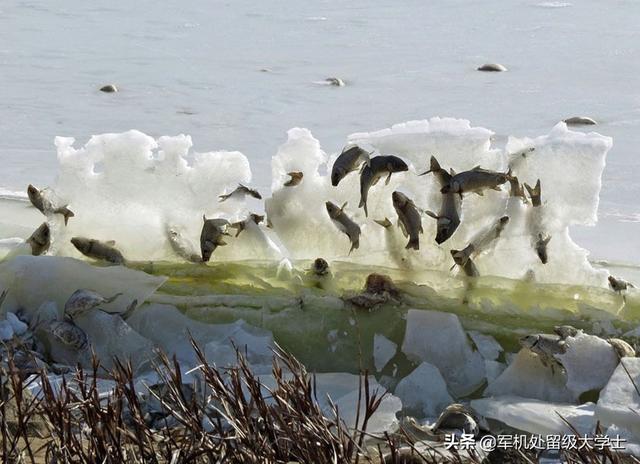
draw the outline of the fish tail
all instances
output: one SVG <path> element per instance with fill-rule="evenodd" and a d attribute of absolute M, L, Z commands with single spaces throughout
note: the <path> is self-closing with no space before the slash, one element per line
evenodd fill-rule
<path fill-rule="evenodd" d="M 408 249 L 419 250 L 419 239 L 417 238 L 413 239 L 410 239 L 410 240 L 406 246 L 405 249 Z"/>
<path fill-rule="evenodd" d="M 74 217 L 75 215 L 74 213 L 65 206 L 54 210 L 54 212 L 63 215 L 64 219 L 64 221 L 65 227 L 68 223 L 68 221 L 70 217 Z"/>
<path fill-rule="evenodd" d="M 358 238 L 353 241 L 350 249 L 349 254 L 351 254 L 351 253 L 354 249 L 358 249 L 359 247 L 359 238 Z"/>
<path fill-rule="evenodd" d="M 231 195 L 229 194 L 225 194 L 227 195 L 221 195 L 217 198 L 219 198 L 219 202 L 223 202 L 228 199 Z"/>

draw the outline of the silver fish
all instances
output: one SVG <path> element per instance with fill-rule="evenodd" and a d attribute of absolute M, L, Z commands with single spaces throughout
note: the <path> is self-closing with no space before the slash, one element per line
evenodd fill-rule
<path fill-rule="evenodd" d="M 114 247 L 116 241 L 111 241 L 103 242 L 98 240 L 81 237 L 72 237 L 71 242 L 77 250 L 87 257 L 102 261 L 106 261 L 115 264 L 124 264 L 126 261 L 121 252 Z"/>
<path fill-rule="evenodd" d="M 509 178 L 510 188 L 510 196 L 521 199 L 524 204 L 528 203 L 527 197 L 525 193 L 525 190 L 517 177 L 513 176 L 513 177 Z"/>
<path fill-rule="evenodd" d="M 503 216 L 493 225 L 488 229 L 472 239 L 470 243 L 462 250 L 458 250 L 452 249 L 450 252 L 456 264 L 460 266 L 464 266 L 468 260 L 487 250 L 495 240 L 499 238 L 509 221 L 509 216 Z"/>
<path fill-rule="evenodd" d="M 555 366 L 562 366 L 555 356 L 556 355 L 566 353 L 566 343 L 559 336 L 547 334 L 535 334 L 525 336 L 520 339 L 520 345 L 538 355 L 542 363 L 553 370 Z"/>
<path fill-rule="evenodd" d="M 386 176 L 385 184 L 388 184 L 393 173 L 408 171 L 408 166 L 403 160 L 396 156 L 392 155 L 378 156 L 371 158 L 369 165 L 365 165 L 362 170 L 360 176 L 360 191 L 361 197 L 359 207 L 364 207 L 365 214 L 368 218 L 367 200 L 369 189 L 379 181 L 381 177 Z"/>
<path fill-rule="evenodd" d="M 168 240 L 171 247 L 176 254 L 187 261 L 195 263 L 202 263 L 202 257 L 196 252 L 195 247 L 190 241 L 185 240 L 183 236 L 177 231 L 172 228 L 167 228 L 166 231 Z"/>
<path fill-rule="evenodd" d="M 634 348 L 627 342 L 621 339 L 617 338 L 611 338 L 606 340 L 612 347 L 616 352 L 619 358 L 628 357 L 636 357 L 636 352 Z"/>
<path fill-rule="evenodd" d="M 441 193 L 446 193 L 450 192 L 457 193 L 461 196 L 465 193 L 473 192 L 479 195 L 483 195 L 483 191 L 488 189 L 501 190 L 499 186 L 507 182 L 511 176 L 511 172 L 504 173 L 483 169 L 476 165 L 472 170 L 466 171 L 453 175 L 449 183 L 441 188 Z"/>
<path fill-rule="evenodd" d="M 230 234 L 226 232 L 226 228 L 230 223 L 225 219 L 207 219 L 204 215 L 203 217 L 204 224 L 201 232 L 200 241 L 202 261 L 207 262 L 210 260 L 212 254 L 218 246 L 225 246 L 226 244 L 223 239 L 224 235 L 229 236 Z"/>
<path fill-rule="evenodd" d="M 442 195 L 442 203 L 438 215 L 430 211 L 425 211 L 426 214 L 437 220 L 437 230 L 435 239 L 436 243 L 440 244 L 451 238 L 461 223 L 459 213 L 461 200 L 455 193 L 451 192 Z"/>
<path fill-rule="evenodd" d="M 121 293 L 117 293 L 110 297 L 106 298 L 94 291 L 85 289 L 78 289 L 68 299 L 65 304 L 64 311 L 65 317 L 73 319 L 76 317 L 102 305 L 108 304 L 116 300 L 118 297 L 124 295 Z"/>
<path fill-rule="evenodd" d="M 351 172 L 356 171 L 362 163 L 369 164 L 370 162 L 370 153 L 355 145 L 349 148 L 345 148 L 337 158 L 332 166 L 331 181 L 333 186 L 338 186 L 339 182 Z"/>
<path fill-rule="evenodd" d="M 541 208 L 542 204 L 541 199 L 541 186 L 539 178 L 534 188 L 525 183 L 524 185 L 530 196 L 533 208 L 530 214 L 530 227 L 532 235 L 532 246 L 540 260 L 545 265 L 548 261 L 547 246 L 552 237 L 542 230 L 541 217 Z"/>
<path fill-rule="evenodd" d="M 245 220 L 230 224 L 229 228 L 230 227 L 237 230 L 235 237 L 238 237 L 241 232 L 245 230 L 250 221 L 256 224 L 260 224 L 260 222 L 264 221 L 265 217 L 264 215 L 259 215 L 252 212 Z"/>
<path fill-rule="evenodd" d="M 328 200 L 325 204 L 329 216 L 334 223 L 338 228 L 340 230 L 348 236 L 351 243 L 350 253 L 355 249 L 359 248 L 359 241 L 361 230 L 359 226 L 347 216 L 344 209 L 348 203 L 344 203 L 341 208 Z"/>
<path fill-rule="evenodd" d="M 31 247 L 32 255 L 37 256 L 41 255 L 47 252 L 50 246 L 51 242 L 50 230 L 49 226 L 46 222 L 41 224 L 26 241 Z"/>
<path fill-rule="evenodd" d="M 27 192 L 28 196 L 33 206 L 37 208 L 42 213 L 45 215 L 54 214 L 61 214 L 64 218 L 65 227 L 66 226 L 70 217 L 75 217 L 74 213 L 65 206 L 60 207 L 56 207 L 43 195 L 42 191 L 30 184 L 28 185 Z"/>
<path fill-rule="evenodd" d="M 430 169 L 418 175 L 420 176 L 427 175 L 425 174 L 433 173 L 436 177 L 442 187 L 446 185 L 450 182 L 451 178 L 451 174 L 441 167 L 435 156 L 431 156 L 430 161 Z"/>
<path fill-rule="evenodd" d="M 257 199 L 262 199 L 262 197 L 258 191 L 245 186 L 240 183 L 237 188 L 231 192 L 227 194 L 221 195 L 219 197 L 219 202 L 223 202 L 232 197 L 232 196 L 237 197 L 250 196 Z"/>
<path fill-rule="evenodd" d="M 451 404 L 444 409 L 433 426 L 431 431 L 436 434 L 457 434 L 455 435 L 468 434 L 477 437 L 480 431 L 479 426 L 479 419 L 473 410 L 461 404 Z"/>
<path fill-rule="evenodd" d="M 284 183 L 285 188 L 286 187 L 291 187 L 299 185 L 302 181 L 304 176 L 303 172 L 295 171 L 291 172 L 288 172 L 287 175 L 290 176 L 290 180 Z"/>
<path fill-rule="evenodd" d="M 392 194 L 392 202 L 398 216 L 398 224 L 405 236 L 409 236 L 409 241 L 405 248 L 410 249 L 419 250 L 419 234 L 424 232 L 421 221 L 421 216 L 417 208 L 412 200 L 402 193 L 398 191 L 394 191 Z"/>

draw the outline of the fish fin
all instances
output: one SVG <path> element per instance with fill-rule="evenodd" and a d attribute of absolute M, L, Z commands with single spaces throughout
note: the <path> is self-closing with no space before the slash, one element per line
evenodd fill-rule
<path fill-rule="evenodd" d="M 424 213 L 434 219 L 438 220 L 440 217 L 433 212 L 428 210 L 425 210 Z"/>
<path fill-rule="evenodd" d="M 483 192 L 481 190 L 477 190 L 475 191 L 474 192 L 474 193 L 480 196 L 484 196 Z"/>
<path fill-rule="evenodd" d="M 388 218 L 386 217 L 382 220 L 375 220 L 374 218 L 374 222 L 382 226 L 383 227 L 387 228 L 392 225 Z"/>
<path fill-rule="evenodd" d="M 432 172 L 432 170 L 430 169 L 420 174 L 417 175 L 419 176 L 423 176 Z"/>
<path fill-rule="evenodd" d="M 451 167 L 449 173 L 451 176 L 455 176 L 456 175 L 456 171 L 452 168 Z"/>
<path fill-rule="evenodd" d="M 501 186 L 495 186 L 490 188 L 493 190 L 500 191 L 501 191 L 503 190 L 499 187 Z"/>
<path fill-rule="evenodd" d="M 392 173 L 390 171 L 385 181 L 385 185 L 388 185 L 390 181 Z"/>
<path fill-rule="evenodd" d="M 227 244 L 223 239 L 219 239 L 215 244 L 215 245 L 220 246 L 226 246 Z"/>
<path fill-rule="evenodd" d="M 524 184 L 531 197 L 540 197 L 541 195 L 541 190 L 540 179 L 538 179 L 534 187 L 533 188 L 526 183 Z"/>
<path fill-rule="evenodd" d="M 405 237 L 408 237 L 408 234 L 406 229 L 403 223 L 399 220 L 398 219 L 397 226 L 398 227 L 399 227 Z"/>
<path fill-rule="evenodd" d="M 68 223 L 68 221 L 70 217 L 74 217 L 75 215 L 72 211 L 68 209 L 66 205 L 65 206 L 58 208 L 53 212 L 55 213 L 62 214 L 64 218 L 64 221 L 65 227 Z"/>
<path fill-rule="evenodd" d="M 548 244 L 552 237 L 550 236 L 546 236 L 548 237 L 544 239 L 543 242 L 545 245 Z"/>
<path fill-rule="evenodd" d="M 232 194 L 223 194 L 225 195 L 221 195 L 217 198 L 219 198 L 219 202 L 223 202 L 227 200 L 231 195 Z"/>
<path fill-rule="evenodd" d="M 368 210 L 366 200 L 363 204 L 365 213 L 365 217 L 368 217 Z"/>
<path fill-rule="evenodd" d="M 344 210 L 348 203 L 348 201 L 345 201 L 341 207 L 340 206 L 340 211 L 344 211 Z"/>
<path fill-rule="evenodd" d="M 105 299 L 105 304 L 111 303 L 111 302 L 115 301 L 118 297 L 124 295 L 122 294 L 124 293 L 121 292 L 117 293 L 111 297 Z"/>
<path fill-rule="evenodd" d="M 480 165 L 478 165 L 474 166 L 471 170 L 472 171 L 477 171 L 482 169 Z"/>
<path fill-rule="evenodd" d="M 351 253 L 354 249 L 358 249 L 359 247 L 359 238 L 352 242 L 351 247 L 349 251 L 349 254 L 351 254 Z"/>

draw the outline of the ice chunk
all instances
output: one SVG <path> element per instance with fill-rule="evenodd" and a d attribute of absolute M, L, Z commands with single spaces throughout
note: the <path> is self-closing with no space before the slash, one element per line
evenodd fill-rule
<path fill-rule="evenodd" d="M 171 355 L 175 354 L 180 361 L 193 366 L 198 362 L 189 338 L 190 336 L 204 350 L 209 360 L 220 365 L 232 362 L 235 357 L 235 353 L 231 357 L 232 341 L 241 351 L 246 352 L 249 362 L 257 364 L 271 364 L 273 340 L 270 332 L 259 328 L 253 327 L 241 320 L 230 324 L 207 324 L 190 319 L 173 306 L 157 304 L 150 304 L 139 308 L 128 320 L 129 324 L 142 335 L 152 341 L 167 353 Z"/>
<path fill-rule="evenodd" d="M 469 335 L 477 348 L 485 360 L 490 360 L 495 361 L 503 350 L 502 347 L 492 336 L 483 334 L 477 331 L 468 331 Z"/>
<path fill-rule="evenodd" d="M 402 351 L 412 360 L 429 362 L 437 367 L 446 381 L 449 390 L 456 397 L 468 395 L 481 386 L 485 379 L 485 372 L 484 361 L 479 352 L 472 350 L 466 333 L 456 315 L 449 313 L 413 309 L 408 311 L 405 337 L 402 346 Z"/>
<path fill-rule="evenodd" d="M 0 340 L 5 341 L 11 340 L 13 338 L 14 334 L 14 330 L 12 324 L 7 320 L 1 320 L 0 323 Z"/>
<path fill-rule="evenodd" d="M 613 425 L 626 429 L 634 435 L 636 441 L 640 441 L 640 422 L 638 413 L 640 412 L 640 398 L 637 389 L 640 384 L 640 358 L 622 358 L 609 381 L 600 394 L 595 413 L 597 419 L 606 427 Z"/>
<path fill-rule="evenodd" d="M 167 278 L 149 275 L 145 273 L 120 266 L 96 267 L 72 258 L 49 256 L 20 256 L 8 261 L 0 263 L 0 281 L 11 290 L 3 308 L 13 312 L 22 307 L 29 314 L 33 314 L 43 302 L 51 301 L 56 303 L 59 308 L 63 308 L 66 301 L 72 293 L 81 288 L 90 289 L 104 295 L 112 295 L 119 292 L 124 293 L 113 302 L 102 307 L 111 312 L 123 312 L 135 298 L 140 304 L 163 283 Z"/>
<path fill-rule="evenodd" d="M 117 358 L 124 362 L 130 360 L 134 369 L 141 371 L 150 369 L 152 364 L 154 344 L 136 332 L 118 315 L 112 315 L 95 309 L 82 314 L 74 318 L 76 325 L 85 331 L 93 350 L 98 356 L 103 366 L 108 369 L 113 366 L 114 358 Z"/>
<path fill-rule="evenodd" d="M 379 334 L 375 334 L 373 344 L 374 342 L 373 352 L 375 368 L 377 372 L 380 372 L 389 361 L 396 355 L 397 345 L 383 335 Z"/>
<path fill-rule="evenodd" d="M 17 335 L 22 335 L 27 331 L 28 327 L 25 323 L 18 318 L 15 314 L 11 312 L 7 312 L 6 316 L 7 320 L 11 325 L 14 333 Z"/>
<path fill-rule="evenodd" d="M 525 349 L 519 351 L 513 360 L 499 377 L 492 382 L 485 391 L 485 395 L 499 396 L 508 395 L 513 395 L 553 402 L 574 402 L 574 394 L 566 388 L 567 377 L 558 366 L 553 370 L 549 367 L 544 366 L 537 355 Z"/>
<path fill-rule="evenodd" d="M 543 436 L 556 434 L 565 435 L 574 433 L 564 420 L 568 421 L 577 430 L 580 435 L 593 433 L 595 429 L 594 404 L 588 403 L 577 406 L 571 404 L 553 403 L 514 396 L 501 396 L 503 397 L 477 399 L 471 401 L 471 407 L 483 417 L 494 419 L 516 429 L 534 434 L 539 434 Z"/>
<path fill-rule="evenodd" d="M 403 405 L 404 411 L 421 418 L 430 418 L 437 417 L 444 408 L 454 402 L 447 389 L 446 384 L 438 368 L 426 362 L 423 362 L 407 376 L 402 379 L 396 387 L 394 394 L 400 398 Z"/>
<path fill-rule="evenodd" d="M 618 364 L 618 356 L 612 346 L 606 341 L 601 338 L 584 333 L 580 333 L 574 337 L 568 337 L 565 341 L 566 353 L 555 355 L 567 372 L 567 388 L 577 397 L 584 392 L 591 390 L 599 390 L 605 386 Z"/>
<path fill-rule="evenodd" d="M 324 373 L 315 375 L 316 396 L 326 415 L 331 413 L 327 396 L 335 403 L 339 411 L 340 417 L 344 420 L 348 427 L 354 427 L 357 413 L 358 396 L 361 386 L 361 376 L 345 373 Z M 381 433 L 393 429 L 397 424 L 396 414 L 402 409 L 401 399 L 389 393 L 384 399 L 368 424 L 367 431 L 371 433 Z M 382 395 L 386 391 L 371 375 L 369 381 L 370 392 Z M 361 428 L 365 407 L 361 401 L 359 425 Z M 364 391 L 362 396 L 364 399 Z"/>
<path fill-rule="evenodd" d="M 506 368 L 506 364 L 499 362 L 491 360 L 485 360 L 485 367 L 486 371 L 487 381 L 490 385 L 496 378 L 498 378 Z"/>

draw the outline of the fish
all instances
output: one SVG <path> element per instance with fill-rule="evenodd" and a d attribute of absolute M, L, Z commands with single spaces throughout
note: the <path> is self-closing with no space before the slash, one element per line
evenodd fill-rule
<path fill-rule="evenodd" d="M 31 184 L 29 184 L 27 190 L 28 197 L 33 206 L 37 208 L 40 212 L 46 216 L 53 214 L 61 214 L 63 217 L 65 226 L 67 225 L 70 217 L 74 217 L 75 215 L 72 211 L 68 209 L 67 205 L 60 207 L 56 207 L 43 195 L 42 190 L 40 190 Z"/>
<path fill-rule="evenodd" d="M 32 255 L 39 256 L 47 252 L 49 248 L 51 243 L 51 239 L 50 228 L 48 223 L 44 222 L 38 227 L 26 241 L 31 247 Z"/>
<path fill-rule="evenodd" d="M 459 212 L 461 202 L 458 196 L 453 191 L 442 195 L 442 202 L 438 214 L 430 211 L 424 211 L 427 215 L 437 220 L 437 228 L 435 240 L 437 244 L 441 244 L 451 238 L 461 223 Z"/>
<path fill-rule="evenodd" d="M 250 221 L 256 224 L 258 224 L 264 220 L 266 216 L 253 213 L 244 220 L 233 223 L 228 226 L 237 230 L 235 237 L 238 237 L 241 232 L 246 229 L 247 226 Z"/>
<path fill-rule="evenodd" d="M 609 274 L 608 278 L 609 286 L 614 292 L 621 293 L 629 288 L 636 288 L 633 284 L 624 280 L 620 278 L 617 278 Z"/>
<path fill-rule="evenodd" d="M 421 176 L 431 173 L 435 175 L 441 186 L 445 186 L 450 182 L 451 178 L 451 174 L 441 167 L 435 156 L 431 156 L 430 161 L 430 169 L 418 175 Z"/>
<path fill-rule="evenodd" d="M 548 367 L 550 366 L 554 371 L 554 366 L 559 366 L 562 370 L 562 365 L 555 356 L 566 352 L 566 342 L 557 335 L 543 334 L 535 334 L 525 336 L 520 339 L 521 346 L 538 355 L 539 358 L 544 366 Z"/>
<path fill-rule="evenodd" d="M 78 316 L 87 312 L 99 306 L 108 304 L 114 301 L 119 297 L 123 295 L 123 293 L 117 293 L 112 296 L 107 298 L 94 291 L 85 289 L 78 289 L 72 294 L 66 302 L 64 308 L 64 312 L 65 318 L 70 318 L 71 320 Z"/>
<path fill-rule="evenodd" d="M 410 249 L 419 250 L 419 234 L 423 233 L 423 229 L 421 221 L 421 217 L 420 213 L 412 200 L 402 193 L 398 191 L 394 191 L 392 194 L 392 202 L 398 216 L 398 225 L 402 230 L 405 236 L 409 236 L 409 241 L 405 248 Z"/>
<path fill-rule="evenodd" d="M 548 261 L 548 254 L 547 250 L 549 241 L 551 240 L 551 236 L 542 230 L 541 211 L 542 213 L 541 189 L 540 178 L 533 188 L 526 183 L 524 185 L 530 196 L 533 208 L 529 217 L 529 226 L 532 236 L 532 246 L 540 260 L 545 265 Z"/>
<path fill-rule="evenodd" d="M 441 193 L 448 193 L 450 192 L 457 193 L 461 196 L 465 193 L 473 192 L 479 195 L 483 195 L 483 191 L 488 189 L 501 190 L 500 186 L 508 181 L 511 176 L 511 171 L 504 173 L 484 169 L 477 166 L 471 170 L 452 175 L 450 181 L 441 188 Z"/>
<path fill-rule="evenodd" d="M 187 240 L 176 230 L 170 227 L 167 227 L 166 232 L 169 243 L 173 251 L 180 257 L 190 262 L 197 263 L 202 263 L 202 258 L 196 251 L 195 247 L 191 241 Z"/>
<path fill-rule="evenodd" d="M 239 197 L 247 196 L 247 195 L 260 200 L 262 197 L 258 191 L 245 186 L 243 184 L 239 184 L 237 188 L 230 193 L 219 196 L 219 202 L 223 202 L 232 197 L 232 196 Z"/>
<path fill-rule="evenodd" d="M 226 244 L 223 239 L 225 235 L 230 237 L 230 234 L 226 232 L 226 228 L 229 224 L 228 220 L 219 218 L 213 219 L 208 219 L 204 215 L 203 218 L 204 224 L 201 232 L 200 241 L 202 261 L 207 263 L 210 259 L 212 254 L 218 246 L 225 246 Z"/>
<path fill-rule="evenodd" d="M 319 276 L 325 276 L 331 272 L 328 263 L 325 259 L 321 258 L 316 258 L 310 270 L 314 275 Z"/>
<path fill-rule="evenodd" d="M 370 153 L 356 145 L 349 148 L 345 147 L 333 164 L 331 174 L 331 180 L 332 186 L 338 186 L 341 180 L 350 173 L 357 170 L 362 163 L 369 164 L 370 162 Z"/>
<path fill-rule="evenodd" d="M 98 240 L 81 237 L 74 237 L 70 240 L 74 247 L 84 255 L 95 260 L 104 261 L 115 264 L 125 264 L 126 261 L 121 252 L 114 247 L 115 243 L 113 240 L 104 242 Z"/>
<path fill-rule="evenodd" d="M 357 224 L 347 216 L 344 210 L 347 204 L 346 201 L 340 208 L 329 200 L 325 204 L 329 216 L 334 223 L 343 233 L 347 235 L 350 241 L 351 245 L 349 252 L 350 253 L 355 249 L 359 249 L 359 241 L 361 230 Z"/>
<path fill-rule="evenodd" d="M 468 277 L 479 277 L 479 272 L 472 259 L 467 259 L 461 266 L 461 268 L 464 274 Z"/>
<path fill-rule="evenodd" d="M 295 171 L 291 171 L 293 172 L 288 172 L 287 175 L 290 176 L 290 180 L 284 183 L 285 188 L 286 187 L 291 187 L 299 185 L 302 181 L 304 176 L 303 172 Z"/>
<path fill-rule="evenodd" d="M 528 200 L 526 195 L 525 190 L 517 177 L 514 176 L 509 179 L 510 187 L 510 197 L 516 198 L 520 198 L 523 203 L 527 204 Z"/>
<path fill-rule="evenodd" d="M 396 156 L 392 155 L 387 155 L 383 156 L 378 156 L 371 158 L 369 165 L 365 165 L 362 169 L 360 175 L 360 191 L 361 197 L 359 207 L 364 207 L 365 214 L 368 218 L 367 200 L 369 189 L 379 181 L 381 177 L 386 176 L 385 184 L 387 186 L 393 173 L 408 171 L 408 166 L 403 160 Z"/>
<path fill-rule="evenodd" d="M 490 247 L 494 241 L 498 239 L 509 221 L 509 216 L 502 216 L 499 220 L 488 229 L 482 232 L 472 239 L 470 243 L 462 250 L 451 249 L 450 252 L 456 265 L 463 266 L 465 265 L 467 260 L 477 256 L 482 252 L 486 251 Z"/>

